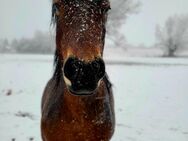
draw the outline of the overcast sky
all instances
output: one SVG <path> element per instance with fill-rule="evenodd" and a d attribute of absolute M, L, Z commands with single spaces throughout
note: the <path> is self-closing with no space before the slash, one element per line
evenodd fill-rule
<path fill-rule="evenodd" d="M 14 38 L 28 37 L 32 37 L 34 32 L 37 30 L 48 31 L 50 30 L 50 26 L 51 6 L 50 0 L 0 0 L 0 38 L 8 38 L 11 40 Z M 188 0 L 139 0 L 143 3 L 139 14 L 130 16 L 125 26 L 123 31 L 127 38 L 127 41 L 131 44 L 137 45 L 142 44 L 149 46 L 153 44 L 155 40 L 155 28 L 156 24 L 163 25 L 166 19 L 170 16 L 176 14 L 183 14 L 188 13 Z"/>
<path fill-rule="evenodd" d="M 49 31 L 50 23 L 51 9 L 51 5 L 50 0 L 0 0 L 0 38 L 4 38 L 6 37 L 10 39 L 16 38 L 27 37 L 31 37 L 36 30 Z"/>

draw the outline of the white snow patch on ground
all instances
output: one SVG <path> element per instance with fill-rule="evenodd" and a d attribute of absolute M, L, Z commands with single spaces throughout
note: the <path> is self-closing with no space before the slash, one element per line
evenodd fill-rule
<path fill-rule="evenodd" d="M 168 59 L 150 58 L 146 59 L 140 58 L 125 58 L 120 55 L 115 57 L 106 57 L 107 67 L 107 71 L 113 84 L 116 114 L 116 130 L 112 141 L 187 141 L 188 139 L 188 87 L 188 60 L 184 59 Z M 10 141 L 15 139 L 15 141 L 26 141 L 28 140 L 41 141 L 40 132 L 40 103 L 43 90 L 53 71 L 52 62 L 54 56 L 32 55 L 1 55 L 0 60 L 0 137 L 2 141 Z M 117 63 L 120 65 L 115 65 Z"/>

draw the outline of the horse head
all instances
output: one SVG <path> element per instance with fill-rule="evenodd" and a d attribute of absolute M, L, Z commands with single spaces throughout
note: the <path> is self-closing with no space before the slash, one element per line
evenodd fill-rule
<path fill-rule="evenodd" d="M 62 72 L 64 81 L 68 89 L 72 94 L 79 95 L 90 95 L 96 90 L 105 74 L 105 65 L 103 59 L 102 60 L 104 46 L 107 16 L 108 10 L 110 9 L 110 5 L 109 0 L 53 0 L 52 13 L 52 17 L 54 18 L 56 26 L 56 49 L 59 57 L 61 61 Z"/>

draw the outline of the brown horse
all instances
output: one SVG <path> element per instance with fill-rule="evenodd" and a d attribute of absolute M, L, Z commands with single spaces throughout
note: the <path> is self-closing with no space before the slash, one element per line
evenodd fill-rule
<path fill-rule="evenodd" d="M 111 84 L 108 79 L 105 69 L 105 65 L 102 58 L 103 54 L 105 34 L 105 28 L 107 17 L 107 12 L 110 8 L 109 0 L 54 0 L 52 8 L 52 17 L 55 21 L 56 29 L 56 42 L 55 67 L 54 75 L 49 81 L 45 89 L 42 99 L 42 108 L 41 129 L 43 141 L 109 141 L 113 135 L 115 126 L 114 105 L 113 97 L 111 88 Z"/>

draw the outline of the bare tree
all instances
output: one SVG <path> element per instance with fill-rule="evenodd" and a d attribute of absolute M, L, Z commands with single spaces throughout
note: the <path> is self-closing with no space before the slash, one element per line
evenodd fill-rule
<path fill-rule="evenodd" d="M 120 30 L 121 26 L 125 24 L 127 19 L 128 15 L 136 13 L 139 11 L 139 8 L 141 4 L 140 2 L 133 0 L 110 0 L 111 4 L 111 9 L 109 13 L 107 28 L 107 38 L 111 39 L 114 42 L 115 46 L 119 46 L 123 43 L 121 42 L 125 42 L 125 35 L 120 32 Z"/>
<path fill-rule="evenodd" d="M 0 53 L 5 53 L 9 52 L 9 43 L 8 39 L 0 39 Z"/>
<path fill-rule="evenodd" d="M 188 15 L 183 15 L 179 16 L 175 15 L 176 16 L 169 17 L 166 22 L 164 27 L 157 26 L 156 28 L 156 32 L 157 46 L 161 47 L 164 51 L 164 56 L 173 57 L 175 56 L 175 52 L 179 49 L 184 48 L 188 46 Z"/>
<path fill-rule="evenodd" d="M 45 54 L 53 53 L 55 48 L 55 44 L 53 43 L 55 43 L 54 38 L 51 37 L 48 33 L 40 31 L 36 31 L 33 38 L 23 38 L 19 40 L 13 40 L 11 46 L 13 51 L 14 49 L 14 52 L 21 53 L 26 53 Z"/>

